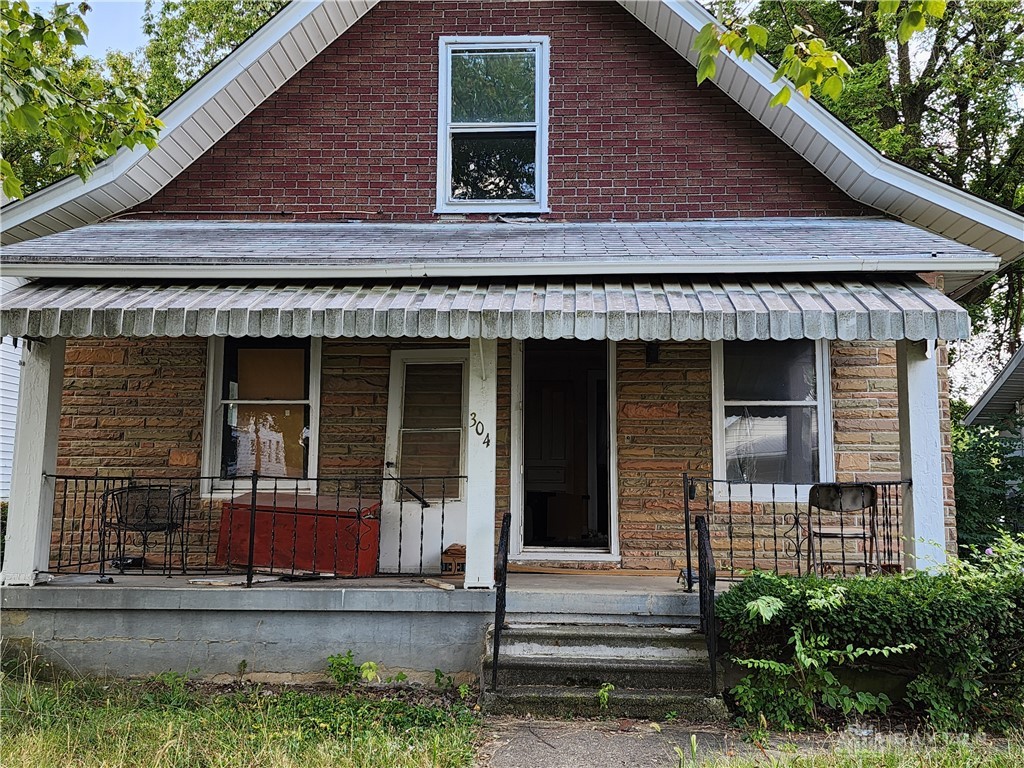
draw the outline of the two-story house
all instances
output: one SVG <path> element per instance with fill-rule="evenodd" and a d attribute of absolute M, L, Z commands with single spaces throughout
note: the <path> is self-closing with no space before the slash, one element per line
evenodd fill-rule
<path fill-rule="evenodd" d="M 5 636 L 34 639 L 86 669 L 157 671 L 184 659 L 208 672 L 231 672 L 244 657 L 252 670 L 310 671 L 331 651 L 380 646 L 376 657 L 408 668 L 472 669 L 493 604 L 496 530 L 510 512 L 509 560 L 520 570 L 576 574 L 557 599 L 577 612 L 613 613 L 577 586 L 604 573 L 670 575 L 688 567 L 687 512 L 710 514 L 717 553 L 728 567 L 807 568 L 831 556 L 869 559 L 867 570 L 942 562 L 955 540 L 944 341 L 967 337 L 968 315 L 950 297 L 1022 255 L 1022 217 L 882 158 L 817 103 L 797 99 L 770 109 L 772 67 L 723 57 L 717 82 L 696 86 L 692 41 L 710 15 L 693 2 L 405 2 L 292 2 L 160 115 L 166 125 L 156 149 L 119 152 L 85 181 L 67 179 L 3 209 L 4 273 L 32 280 L 6 297 L 0 332 L 24 340 L 24 352 L 4 578 Z M 824 545 L 801 516 L 813 485 L 852 481 L 887 489 L 889 552 L 881 564 L 878 525 L 832 514 L 856 536 Z M 441 590 L 407 582 L 460 563 L 464 546 L 464 590 Z M 291 577 L 392 575 L 367 581 L 259 583 L 281 572 Z M 252 590 L 210 588 L 251 568 Z"/>

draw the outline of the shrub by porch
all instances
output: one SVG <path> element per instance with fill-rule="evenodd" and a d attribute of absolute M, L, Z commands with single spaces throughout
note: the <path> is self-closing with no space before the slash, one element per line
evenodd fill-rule
<path fill-rule="evenodd" d="M 839 580 L 784 576 L 756 572 L 721 596 L 716 607 L 729 657 L 736 659 L 770 659 L 789 663 L 794 657 L 793 634 L 799 629 L 802 638 L 823 637 L 828 648 L 877 648 L 913 645 L 903 652 L 865 656 L 845 668 L 854 675 L 839 678 L 853 687 L 883 680 L 891 694 L 902 693 L 902 703 L 934 726 L 950 730 L 991 729 L 999 732 L 1019 727 L 1024 716 L 1024 539 L 1004 538 L 976 566 L 956 559 L 940 572 Z M 751 703 L 739 708 L 744 717 L 756 719 L 763 713 L 773 725 L 809 724 L 807 715 L 789 694 L 800 684 L 758 669 L 749 681 L 764 707 Z M 778 611 L 766 622 L 749 606 L 768 597 L 778 600 Z M 823 604 L 834 600 L 835 606 L 827 609 Z"/>

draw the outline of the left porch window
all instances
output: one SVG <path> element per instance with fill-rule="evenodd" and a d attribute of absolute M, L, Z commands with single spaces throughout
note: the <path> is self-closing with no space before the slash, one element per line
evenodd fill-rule
<path fill-rule="evenodd" d="M 262 478 L 309 479 L 316 464 L 316 429 L 318 358 L 310 339 L 221 339 L 213 342 L 210 388 L 216 395 L 208 422 L 216 426 L 216 434 L 210 434 L 207 446 L 208 468 L 222 480 L 250 477 L 254 471 Z"/>

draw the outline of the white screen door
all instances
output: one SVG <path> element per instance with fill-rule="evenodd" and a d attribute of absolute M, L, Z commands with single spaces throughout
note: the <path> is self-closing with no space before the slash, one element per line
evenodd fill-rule
<path fill-rule="evenodd" d="M 386 459 L 381 517 L 380 571 L 395 573 L 440 573 L 441 552 L 453 543 L 466 544 L 466 480 L 461 478 L 465 465 L 466 381 L 469 355 L 461 350 L 407 350 L 392 352 L 385 455 Z"/>

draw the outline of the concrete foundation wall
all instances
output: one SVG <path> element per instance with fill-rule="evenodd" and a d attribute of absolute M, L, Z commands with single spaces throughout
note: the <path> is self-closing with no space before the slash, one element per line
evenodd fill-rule
<path fill-rule="evenodd" d="M 88 675 L 143 676 L 171 670 L 197 677 L 236 676 L 243 667 L 248 680 L 298 682 L 319 679 L 325 676 L 328 656 L 353 651 L 356 662 L 377 661 L 383 677 L 402 671 L 413 679 L 433 680 L 434 669 L 465 678 L 479 673 L 485 628 L 493 619 L 493 593 L 483 592 L 390 589 L 298 588 L 235 590 L 172 589 L 146 587 L 104 588 L 90 587 L 6 587 L 3 597 L 2 632 L 5 654 L 30 646 L 44 661 Z"/>

